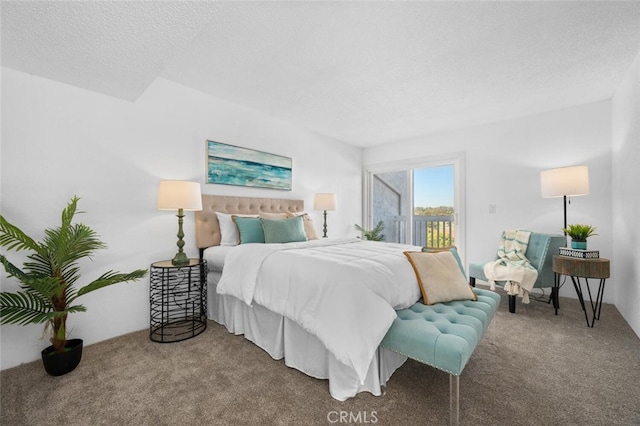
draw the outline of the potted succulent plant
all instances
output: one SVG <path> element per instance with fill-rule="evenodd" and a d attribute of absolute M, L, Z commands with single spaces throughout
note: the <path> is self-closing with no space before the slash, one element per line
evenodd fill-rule
<path fill-rule="evenodd" d="M 571 237 L 571 248 L 585 250 L 587 249 L 587 237 L 599 235 L 595 233 L 596 229 L 590 225 L 582 224 L 571 224 L 567 226 L 569 227 L 562 229 L 566 234 Z"/>
<path fill-rule="evenodd" d="M 20 282 L 20 290 L 15 292 L 0 292 L 0 325 L 7 324 L 25 325 L 32 323 L 45 323 L 51 334 L 50 341 L 52 345 L 42 351 L 42 357 L 45 369 L 50 375 L 61 375 L 72 371 L 80 361 L 82 353 L 82 339 L 67 339 L 67 331 L 66 322 L 68 314 L 87 311 L 83 305 L 74 304 L 76 299 L 85 294 L 120 282 L 135 281 L 145 276 L 148 271 L 141 269 L 128 273 L 108 271 L 93 281 L 79 288 L 74 287 L 81 277 L 78 261 L 91 257 L 96 250 L 106 248 L 92 229 L 81 223 L 72 223 L 77 210 L 78 197 L 73 197 L 62 213 L 61 226 L 44 230 L 45 236 L 41 242 L 37 242 L 0 215 L 0 246 L 15 251 L 26 250 L 30 252 L 21 269 L 10 262 L 4 255 L 0 254 L 0 261 L 10 277 L 14 277 Z"/>

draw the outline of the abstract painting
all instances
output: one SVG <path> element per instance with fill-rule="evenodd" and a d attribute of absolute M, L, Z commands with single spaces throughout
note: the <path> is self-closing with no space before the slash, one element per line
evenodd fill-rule
<path fill-rule="evenodd" d="M 218 184 L 291 190 L 292 184 L 292 159 L 282 156 L 208 140 L 207 145 L 207 184 Z"/>

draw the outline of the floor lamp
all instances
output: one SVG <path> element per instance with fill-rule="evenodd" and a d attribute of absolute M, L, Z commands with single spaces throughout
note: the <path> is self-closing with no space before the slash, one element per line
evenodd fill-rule
<path fill-rule="evenodd" d="M 336 195 L 332 193 L 316 193 L 314 200 L 314 210 L 323 210 L 324 221 L 323 228 L 323 238 L 327 238 L 327 211 L 332 211 L 336 209 Z"/>
<path fill-rule="evenodd" d="M 589 194 L 589 178 L 587 166 L 573 166 L 546 170 L 541 172 L 540 176 L 542 197 L 546 198 L 563 197 L 564 203 L 564 223 L 563 230 L 567 228 L 567 197 L 572 196 L 580 196 Z"/>

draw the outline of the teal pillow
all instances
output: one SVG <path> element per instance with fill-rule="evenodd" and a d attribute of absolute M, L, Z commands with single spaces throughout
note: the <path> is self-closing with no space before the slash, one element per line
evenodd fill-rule
<path fill-rule="evenodd" d="M 304 229 L 304 224 L 302 215 L 290 218 L 277 220 L 260 218 L 264 232 L 265 242 L 268 243 L 281 243 L 307 241 L 307 238 Z"/>
<path fill-rule="evenodd" d="M 262 224 L 259 218 L 233 216 L 233 219 L 238 229 L 240 244 L 253 243 L 265 243 L 265 236 Z"/>
<path fill-rule="evenodd" d="M 424 247 L 422 248 L 422 252 L 434 253 L 436 252 L 445 251 L 450 251 L 453 255 L 458 264 L 459 267 L 461 271 L 465 278 L 466 280 L 466 273 L 456 248 L 455 246 L 451 247 L 439 248 Z"/>

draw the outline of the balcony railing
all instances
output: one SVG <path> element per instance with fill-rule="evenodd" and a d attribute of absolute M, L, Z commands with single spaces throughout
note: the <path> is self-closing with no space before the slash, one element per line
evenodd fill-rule
<path fill-rule="evenodd" d="M 412 233 L 413 241 L 408 243 L 420 246 L 425 246 L 437 248 L 440 247 L 446 247 L 455 245 L 454 225 L 454 216 L 435 216 L 413 215 L 413 226 Z M 396 216 L 394 219 L 394 230 L 399 243 L 407 243 L 406 238 L 406 228 L 407 224 L 405 216 Z"/>

